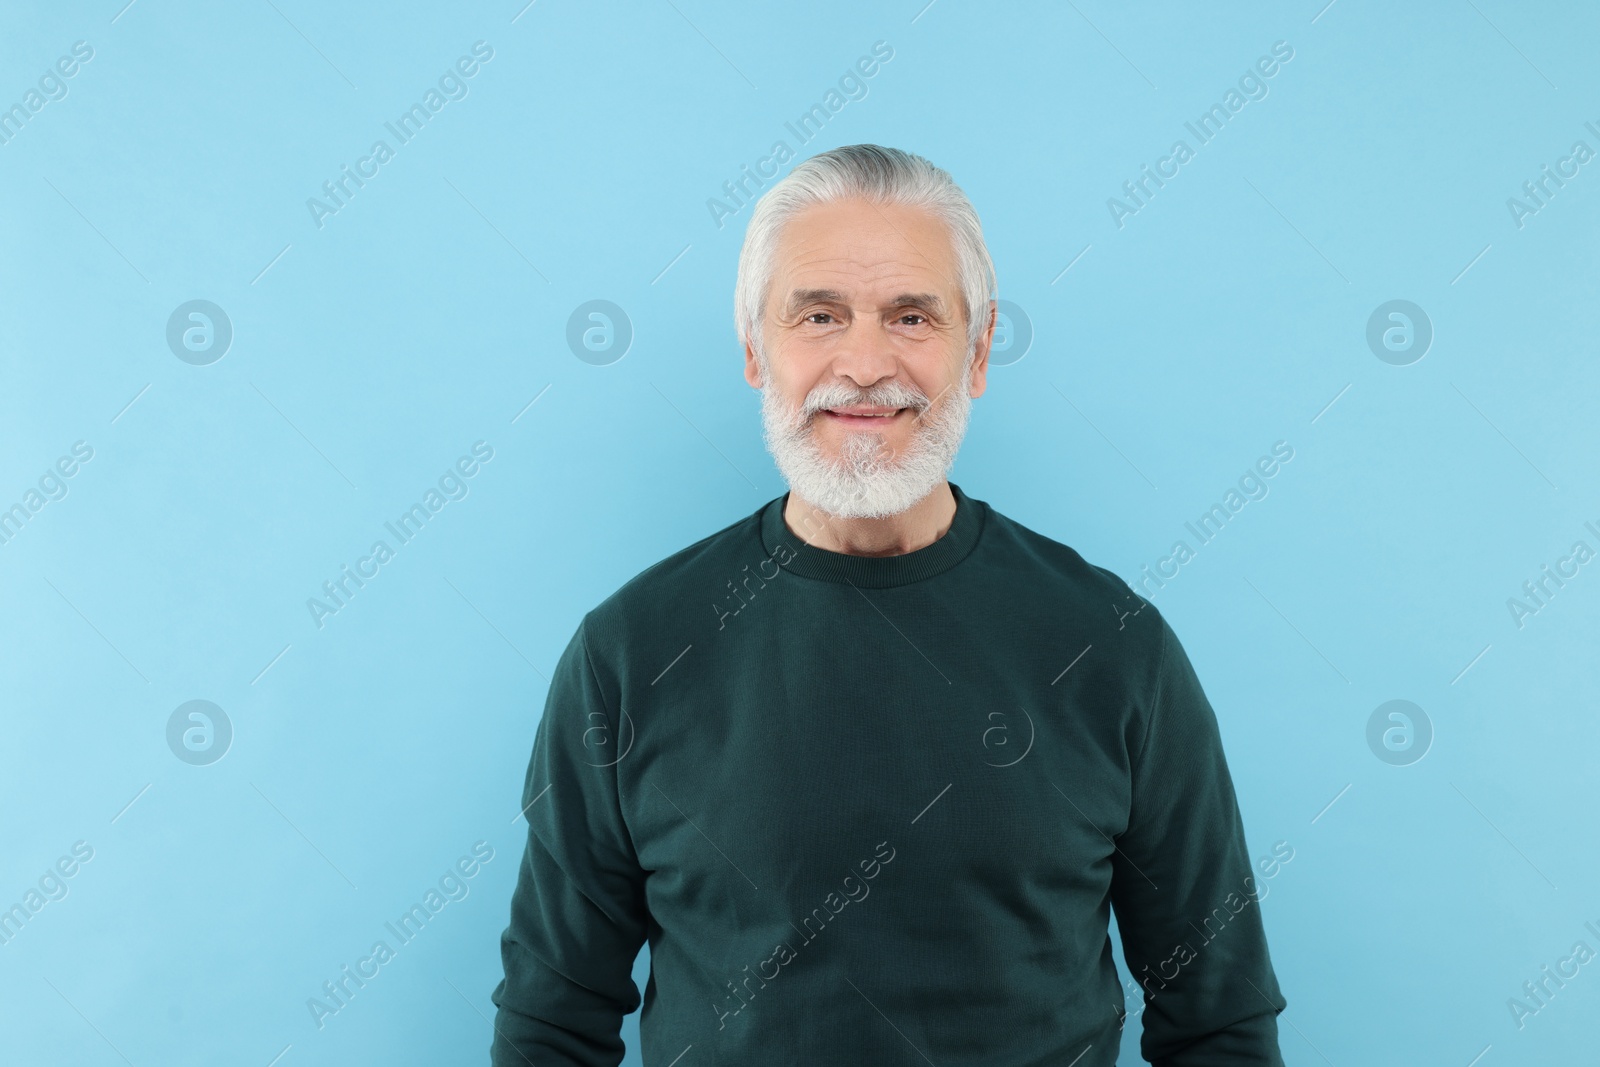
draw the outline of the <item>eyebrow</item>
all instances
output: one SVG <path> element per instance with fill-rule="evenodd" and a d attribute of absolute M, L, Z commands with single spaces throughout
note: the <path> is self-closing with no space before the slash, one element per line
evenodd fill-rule
<path fill-rule="evenodd" d="M 785 307 L 786 316 L 796 314 L 802 306 L 816 302 L 846 303 L 846 298 L 840 290 L 821 288 L 793 289 Z M 944 317 L 945 311 L 944 302 L 936 293 L 905 293 L 897 294 L 889 303 L 890 307 L 916 306 L 925 308 L 937 316 Z"/>

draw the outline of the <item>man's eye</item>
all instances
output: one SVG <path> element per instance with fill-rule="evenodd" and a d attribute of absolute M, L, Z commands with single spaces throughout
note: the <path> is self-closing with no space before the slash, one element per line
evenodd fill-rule
<path fill-rule="evenodd" d="M 910 325 L 921 325 L 927 321 L 925 316 L 918 313 L 907 313 L 901 317 L 901 321 L 905 324 Z M 920 320 L 915 322 L 906 322 L 911 319 Z"/>
<path fill-rule="evenodd" d="M 805 316 L 805 321 L 815 321 L 819 318 L 826 320 L 832 318 L 831 314 L 827 312 L 819 311 L 810 313 Z"/>

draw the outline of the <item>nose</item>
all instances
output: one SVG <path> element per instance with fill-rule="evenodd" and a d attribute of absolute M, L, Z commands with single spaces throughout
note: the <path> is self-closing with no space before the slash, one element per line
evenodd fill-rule
<path fill-rule="evenodd" d="M 835 352 L 831 369 L 837 377 L 850 380 L 864 390 L 885 379 L 894 377 L 900 365 L 886 332 L 863 317 L 850 325 L 840 340 Z"/>

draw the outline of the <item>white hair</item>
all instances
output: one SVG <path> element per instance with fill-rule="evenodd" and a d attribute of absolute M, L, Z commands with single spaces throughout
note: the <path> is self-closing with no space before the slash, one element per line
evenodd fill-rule
<path fill-rule="evenodd" d="M 970 395 L 972 364 L 968 359 L 960 383 L 936 406 L 913 385 L 891 378 L 864 392 L 850 382 L 837 380 L 822 384 L 799 403 L 787 403 L 769 380 L 761 389 L 764 439 L 783 477 L 796 494 L 823 511 L 842 518 L 881 518 L 905 512 L 929 494 L 950 472 L 967 427 L 972 403 Z M 812 430 L 812 418 L 818 410 L 859 402 L 917 409 L 913 438 L 900 454 L 888 447 L 884 433 L 854 429 L 844 439 L 837 459 L 824 453 Z"/>
<path fill-rule="evenodd" d="M 969 359 L 989 322 L 988 305 L 997 295 L 996 275 L 975 208 L 947 172 L 919 155 L 871 143 L 840 147 L 808 158 L 762 195 L 753 209 L 740 255 L 735 292 L 735 323 L 741 342 L 748 341 L 764 362 L 762 327 L 779 235 L 786 224 L 799 212 L 813 206 L 849 198 L 931 210 L 950 230 L 957 262 L 957 279 L 967 323 L 967 351 Z"/>

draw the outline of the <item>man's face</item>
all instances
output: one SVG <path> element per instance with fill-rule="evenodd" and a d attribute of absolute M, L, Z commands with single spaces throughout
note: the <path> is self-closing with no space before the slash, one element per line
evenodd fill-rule
<path fill-rule="evenodd" d="M 792 218 L 780 234 L 763 322 L 765 351 L 746 346 L 745 379 L 762 390 L 766 442 L 791 488 L 804 499 L 832 513 L 848 517 L 879 517 L 902 512 L 926 496 L 947 473 L 965 430 L 971 400 L 984 392 L 992 314 L 969 362 L 954 246 L 948 228 L 929 211 L 852 199 L 811 207 Z"/>

